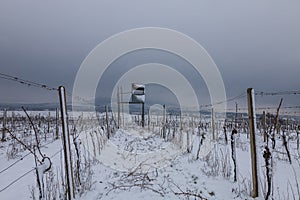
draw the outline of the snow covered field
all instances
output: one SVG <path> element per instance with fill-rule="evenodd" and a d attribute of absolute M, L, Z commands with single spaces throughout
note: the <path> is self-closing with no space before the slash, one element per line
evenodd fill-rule
<path fill-rule="evenodd" d="M 132 116 L 126 116 L 126 125 L 118 130 L 114 128 L 113 120 L 109 121 L 111 133 L 109 141 L 106 133 L 107 129 L 103 115 L 98 116 L 99 123 L 94 124 L 83 119 L 95 119 L 86 113 L 84 115 L 74 114 L 79 120 L 70 123 L 70 131 L 77 136 L 80 156 L 76 157 L 76 150 L 72 142 L 73 161 L 74 171 L 76 167 L 76 161 L 81 161 L 80 170 L 81 185 L 77 187 L 76 198 L 81 200 L 100 199 L 185 199 L 252 199 L 250 195 L 252 186 L 251 180 L 251 166 L 250 143 L 247 134 L 240 129 L 234 139 L 236 152 L 237 174 L 237 182 L 234 181 L 233 161 L 231 155 L 232 151 L 230 137 L 231 131 L 228 130 L 228 143 L 226 144 L 222 129 L 218 130 L 218 136 L 215 142 L 208 142 L 212 133 L 210 128 L 197 128 L 197 119 L 193 124 L 185 123 L 182 133 L 181 143 L 177 125 L 165 130 L 170 135 L 176 133 L 173 138 L 162 137 L 162 124 L 143 128 L 137 125 Z M 36 177 L 34 156 L 7 133 L 7 140 L 0 143 L 0 199 L 34 199 L 38 199 L 38 193 Z M 276 137 L 277 144 L 274 150 L 270 148 L 272 155 L 272 185 L 271 196 L 275 199 L 299 199 L 300 163 L 300 153 L 297 147 L 297 135 L 296 130 L 290 130 L 288 136 L 288 146 L 293 164 L 289 163 L 286 151 L 283 145 L 282 137 Z M 61 185 L 63 177 L 63 162 L 62 141 L 54 139 L 55 125 L 52 119 L 48 133 L 47 120 L 42 121 L 39 128 L 40 134 L 39 139 L 42 153 L 51 158 L 52 165 L 51 170 L 45 173 L 43 179 L 45 190 L 49 192 L 45 199 L 63 198 L 64 189 Z M 257 137 L 259 184 L 259 199 L 264 199 L 267 189 L 267 183 L 265 161 L 263 154 L 265 146 L 262 135 L 259 131 Z M 25 117 L 24 121 L 15 121 L 17 127 L 12 132 L 24 143 L 34 145 L 34 133 Z M 49 112 L 29 112 L 31 116 L 48 116 Z M 200 143 L 204 132 L 205 138 L 201 147 Z M 200 159 L 196 158 L 200 146 Z M 50 116 L 55 118 L 55 113 L 51 111 Z M 23 116 L 21 111 L 14 114 Z M 38 123 L 41 118 L 37 118 L 34 122 Z M 7 129 L 12 128 L 8 121 Z M 189 146 L 186 141 L 189 136 Z M 206 152 L 204 148 L 211 150 Z"/>

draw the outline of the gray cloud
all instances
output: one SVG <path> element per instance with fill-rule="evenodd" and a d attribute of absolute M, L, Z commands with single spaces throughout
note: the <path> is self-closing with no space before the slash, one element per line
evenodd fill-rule
<path fill-rule="evenodd" d="M 76 73 L 82 61 L 93 48 L 102 41 L 112 35 L 125 30 L 138 27 L 153 26 L 175 29 L 188 35 L 204 46 L 219 68 L 223 76 L 228 96 L 238 95 L 242 91 L 251 86 L 259 90 L 277 91 L 284 90 L 294 90 L 299 88 L 300 82 L 299 76 L 300 72 L 300 16 L 298 9 L 300 5 L 300 1 L 261 1 L 257 0 L 245 2 L 231 0 L 222 2 L 212 1 L 181 1 L 177 0 L 155 1 L 141 1 L 137 0 L 121 1 L 53 1 L 48 0 L 44 1 L 31 0 L 27 1 L 9 0 L 1 0 L 0 5 L 0 66 L 1 72 L 48 84 L 52 86 L 64 85 L 71 91 Z M 8 95 L 0 96 L 0 102 L 52 102 L 57 100 L 56 95 L 23 86 L 4 80 L 0 80 L 0 90 Z M 289 97 L 286 102 L 297 103 L 297 98 Z M 277 102 L 275 98 L 262 103 Z M 130 64 L 135 62 L 127 60 Z M 170 65 L 175 61 L 170 60 Z"/>

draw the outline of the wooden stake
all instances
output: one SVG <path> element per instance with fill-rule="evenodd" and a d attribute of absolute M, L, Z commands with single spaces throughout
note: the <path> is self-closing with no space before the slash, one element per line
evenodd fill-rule
<path fill-rule="evenodd" d="M 51 119 L 50 112 L 49 110 L 48 117 L 48 126 L 47 131 L 49 135 L 50 132 L 50 121 Z"/>
<path fill-rule="evenodd" d="M 142 103 L 142 127 L 146 126 L 145 125 L 145 108 L 144 104 L 146 103 Z"/>
<path fill-rule="evenodd" d="M 300 130 L 298 131 L 297 129 L 297 150 L 299 150 L 299 145 L 300 147 L 299 143 L 300 145 L 299 138 Z M 300 129 L 299 127 L 298 129 Z"/>
<path fill-rule="evenodd" d="M 118 86 L 117 93 L 117 102 L 118 106 L 117 104 L 118 112 L 118 128 L 120 128 L 120 122 L 121 118 L 120 113 L 120 90 Z"/>
<path fill-rule="evenodd" d="M 238 126 L 237 122 L 238 110 L 238 104 L 236 101 L 235 105 L 236 103 L 236 107 L 235 118 L 235 127 L 237 131 Z"/>
<path fill-rule="evenodd" d="M 62 139 L 64 152 L 65 168 L 66 179 L 67 187 L 67 196 L 68 200 L 70 200 L 75 197 L 74 182 L 73 176 L 72 161 L 71 149 L 70 144 L 70 137 L 68 123 L 68 117 L 66 101 L 66 94 L 64 86 L 60 86 L 59 89 L 59 96 L 61 113 L 62 127 L 62 131 L 63 135 Z"/>
<path fill-rule="evenodd" d="M 265 111 L 263 111 L 262 120 L 263 135 L 264 141 L 265 143 L 267 141 L 267 137 L 266 122 L 266 115 Z"/>
<path fill-rule="evenodd" d="M 192 126 L 191 124 L 192 130 L 192 135 L 194 135 L 194 119 L 193 114 L 191 119 L 192 121 Z"/>
<path fill-rule="evenodd" d="M 150 122 L 151 124 L 150 117 L 150 110 L 148 110 L 148 131 L 150 131 Z"/>
<path fill-rule="evenodd" d="M 275 133 L 276 131 L 278 135 L 279 129 L 278 123 L 279 115 L 280 108 L 282 104 L 283 98 L 281 98 L 279 105 L 277 109 L 275 118 L 274 123 L 274 127 L 272 135 L 272 149 L 275 149 L 276 141 L 275 137 Z"/>
<path fill-rule="evenodd" d="M 12 125 L 11 126 L 13 131 L 15 128 L 15 113 L 16 112 L 12 111 L 12 117 L 11 121 Z"/>
<path fill-rule="evenodd" d="M 183 140 L 182 142 L 183 138 L 182 140 L 183 136 L 182 133 L 183 135 L 183 126 L 182 117 L 182 113 L 180 110 L 180 139 L 179 137 L 180 146 L 181 150 L 183 146 L 182 143 L 183 145 Z"/>
<path fill-rule="evenodd" d="M 187 153 L 190 153 L 191 152 L 190 145 L 190 136 L 189 131 L 188 129 L 186 135 L 187 133 Z"/>
<path fill-rule="evenodd" d="M 109 140 L 110 138 L 110 130 L 109 125 L 108 112 L 108 107 L 106 104 L 105 108 L 106 116 L 106 120 L 107 132 L 107 136 Z"/>
<path fill-rule="evenodd" d="M 211 120 L 212 120 L 211 124 L 212 128 L 213 140 L 217 139 L 215 137 L 215 128 L 214 115 L 214 110 L 212 107 L 211 114 Z"/>
<path fill-rule="evenodd" d="M 237 182 L 237 172 L 236 157 L 236 153 L 235 138 L 235 134 L 237 134 L 237 130 L 235 129 L 233 129 L 231 135 L 231 154 L 234 166 L 234 170 L 233 168 L 234 174 L 234 182 Z"/>
<path fill-rule="evenodd" d="M 124 122 L 125 124 L 124 110 L 124 105 L 123 101 L 124 103 L 123 98 L 123 90 L 121 86 L 120 90 L 121 90 L 120 94 L 121 92 L 121 103 L 122 101 L 121 108 L 122 118 L 123 128 L 125 126 Z"/>
<path fill-rule="evenodd" d="M 253 88 L 249 88 L 247 89 L 248 105 L 248 114 L 249 118 L 250 138 L 251 155 L 252 167 L 252 185 L 253 183 L 252 197 L 254 198 L 258 197 L 258 181 L 257 162 L 256 146 L 255 135 L 256 122 L 255 105 L 254 94 L 254 90 Z"/>
<path fill-rule="evenodd" d="M 56 108 L 56 135 L 55 139 L 58 139 L 59 137 L 59 123 L 58 125 L 59 115 L 58 108 Z"/>
<path fill-rule="evenodd" d="M 167 106 L 163 105 L 163 138 L 166 139 L 166 132 L 165 128 L 166 122 L 166 107 Z"/>
<path fill-rule="evenodd" d="M 7 112 L 5 109 L 3 112 L 3 122 L 2 133 L 2 137 L 1 141 L 3 142 L 6 141 L 6 122 Z"/>

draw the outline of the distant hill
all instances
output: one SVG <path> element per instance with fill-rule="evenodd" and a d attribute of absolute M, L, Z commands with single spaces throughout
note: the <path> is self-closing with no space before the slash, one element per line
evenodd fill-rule
<path fill-rule="evenodd" d="M 6 109 L 7 110 L 22 110 L 22 106 L 28 110 L 38 111 L 47 110 L 54 110 L 59 107 L 59 104 L 57 103 L 35 103 L 37 104 L 31 103 L 0 103 L 0 109 L 2 110 Z"/>
<path fill-rule="evenodd" d="M 54 111 L 55 109 L 60 107 L 59 103 L 5 103 L 0 103 L 0 110 L 4 110 L 5 109 L 11 111 L 18 111 L 22 110 L 22 105 L 25 109 L 29 110 L 36 111 L 46 111 L 44 110 Z M 174 104 L 169 104 L 166 102 L 162 102 L 153 101 L 149 102 L 146 102 L 145 107 L 145 113 L 148 113 L 148 111 L 151 105 L 158 104 L 162 105 L 165 104 L 167 105 L 167 112 L 170 112 L 176 114 L 180 113 L 179 106 Z M 104 105 L 108 105 L 111 103 L 110 102 L 108 98 L 104 99 L 98 98 L 96 104 L 100 107 L 96 107 L 96 111 L 100 112 L 104 112 L 105 110 Z M 133 113 L 140 113 L 141 109 L 140 105 L 131 105 L 130 112 Z M 82 106 L 81 107 L 77 107 L 78 110 L 85 111 L 92 111 L 92 107 Z M 235 112 L 227 112 L 226 114 L 227 118 L 231 118 L 232 120 L 235 116 Z M 281 115 L 281 117 L 292 117 L 296 120 L 300 120 L 300 116 L 295 116 Z M 201 114 L 205 115 L 209 115 L 212 113 L 209 111 L 201 110 Z M 68 110 L 72 110 L 72 105 L 71 103 L 67 103 Z M 257 120 L 261 119 L 261 114 L 257 114 Z M 243 113 L 244 117 L 247 118 L 247 113 Z"/>

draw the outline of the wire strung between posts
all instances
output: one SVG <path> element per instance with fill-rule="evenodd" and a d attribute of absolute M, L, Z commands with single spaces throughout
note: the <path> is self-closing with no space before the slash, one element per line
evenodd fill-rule
<path fill-rule="evenodd" d="M 15 76 L 7 75 L 9 74 L 0 73 L 0 78 L 3 79 L 12 81 L 17 82 L 24 85 L 37 87 L 40 88 L 45 89 L 49 91 L 58 91 L 58 88 L 51 87 L 47 85 L 43 84 L 34 81 L 26 80 Z M 81 101 L 84 102 L 91 102 L 81 97 L 77 96 L 73 98 Z M 68 92 L 66 94 L 71 97 L 72 97 L 72 93 Z"/>
<path fill-rule="evenodd" d="M 32 86 L 48 90 L 53 91 L 57 91 L 58 89 L 53 87 L 47 86 L 47 85 L 36 82 L 23 79 L 22 79 L 18 77 L 13 76 L 2 73 L 0 73 L 0 78 L 13 81 L 23 84 L 23 85 Z"/>
<path fill-rule="evenodd" d="M 21 161 L 26 157 L 31 154 L 30 152 L 28 153 L 24 156 L 22 157 L 18 160 L 13 163 L 7 167 L 0 171 L 0 175 L 1 174 L 9 169 L 15 165 L 19 162 Z"/>
<path fill-rule="evenodd" d="M 254 109 L 259 110 L 265 110 L 276 109 L 279 107 L 257 107 Z M 285 107 L 280 107 L 283 109 L 300 109 L 300 106 L 283 106 Z M 235 111 L 236 109 L 237 108 L 228 108 L 227 111 Z M 246 110 L 249 108 L 243 107 L 237 109 L 240 110 L 238 111 L 242 110 Z"/>
<path fill-rule="evenodd" d="M 201 111 L 201 108 L 213 107 L 213 106 L 229 102 L 239 99 L 243 98 L 247 96 L 245 92 L 242 92 L 241 94 L 231 98 L 227 99 L 223 101 L 218 102 L 211 104 L 205 104 L 199 105 Z M 180 107 L 172 106 L 168 106 L 168 109 L 180 109 Z M 102 105 L 97 105 L 94 107 L 105 107 Z M 192 108 L 193 109 L 197 108 L 195 107 L 186 107 L 186 109 Z M 123 101 L 122 103 L 124 103 Z"/>
<path fill-rule="evenodd" d="M 239 99 L 246 97 L 246 93 L 244 92 L 243 91 L 240 95 L 227 99 L 223 101 L 217 102 L 213 104 L 202 105 L 199 107 L 213 107 L 213 106 L 229 102 Z"/>
<path fill-rule="evenodd" d="M 286 111 L 280 110 L 279 113 L 281 114 L 285 114 L 289 115 L 294 114 L 300 114 L 300 111 Z M 247 112 L 247 109 L 249 108 L 238 108 L 238 111 L 243 111 Z M 227 109 L 227 111 L 235 111 L 235 109 Z M 257 109 L 256 107 L 256 110 L 266 110 L 264 109 Z M 276 109 L 275 107 L 274 109 Z"/>
<path fill-rule="evenodd" d="M 15 165 L 21 161 L 26 157 L 32 153 L 30 152 L 29 152 L 22 157 L 13 163 L 2 170 L 0 171 L 0 175 L 1 174 L 11 168 Z M 48 145 L 53 143 L 57 141 L 58 140 L 54 140 L 45 144 L 41 145 L 41 148 L 46 147 Z"/>
<path fill-rule="evenodd" d="M 8 80 L 17 82 L 24 85 L 37 87 L 51 91 L 56 91 L 59 89 L 52 87 L 34 81 L 26 80 L 15 76 L 7 75 L 9 74 L 0 73 L 0 78 Z M 266 96 L 285 95 L 300 95 L 300 91 L 289 91 L 273 92 L 269 92 L 257 91 L 256 90 L 255 95 Z M 227 99 L 228 100 L 217 102 L 213 104 L 200 105 L 200 108 L 214 107 L 213 106 L 229 102 L 242 98 L 246 97 L 246 95 L 244 92 L 239 95 L 235 97 Z M 81 97 L 77 96 L 72 98 L 82 101 L 80 102 L 86 102 L 90 103 L 92 101 L 89 101 Z M 267 107 L 263 108 L 256 108 L 257 110 L 270 109 L 275 109 L 275 107 Z M 105 106 L 99 105 L 95 105 L 92 107 L 101 108 Z M 72 93 L 68 92 L 66 94 L 71 97 L 72 97 Z M 296 107 L 283 107 L 286 108 L 300 108 L 300 106 Z M 121 94 L 128 94 L 132 92 L 130 92 L 124 92 Z M 240 107 L 238 110 L 242 110 Z M 80 106 L 84 106 L 84 105 L 80 105 Z M 85 106 L 89 106 L 87 105 L 85 105 Z"/>
<path fill-rule="evenodd" d="M 260 110 L 264 110 L 273 109 L 277 109 L 277 107 L 259 107 L 255 109 Z M 283 107 L 280 108 L 284 109 L 289 109 L 300 108 L 300 106 L 287 106 Z"/>
<path fill-rule="evenodd" d="M 41 84 L 36 82 L 23 79 L 22 79 L 18 77 L 9 75 L 2 73 L 0 73 L 0 78 L 17 82 L 28 86 L 32 86 L 41 88 L 46 89 L 52 91 L 56 91 L 59 89 L 51 87 L 44 84 Z M 237 99 L 242 98 L 246 96 L 247 95 L 243 92 L 242 94 L 230 99 L 228 99 L 224 101 L 213 103 L 215 104 L 200 105 L 200 107 L 210 107 L 232 101 Z M 90 103 L 92 101 L 86 100 L 86 99 L 79 96 L 73 97 L 72 94 L 73 93 L 67 92 L 66 95 L 83 102 L 88 102 Z M 125 92 L 121 94 L 128 94 L 132 92 L 130 92 Z M 99 107 L 101 106 L 97 106 L 95 107 Z"/>
<path fill-rule="evenodd" d="M 29 171 L 25 173 L 24 174 L 13 181 L 5 187 L 0 190 L 0 193 L 7 189 L 15 183 L 27 175 L 34 170 L 36 169 L 34 168 Z"/>
<path fill-rule="evenodd" d="M 26 80 L 15 76 L 7 75 L 9 74 L 0 73 L 0 78 L 3 79 L 17 82 L 24 85 L 37 87 L 40 88 L 45 89 L 49 91 L 58 91 L 58 88 L 51 87 L 47 85 L 43 84 L 34 81 Z M 77 96 L 73 98 L 84 102 L 88 102 L 89 101 L 81 97 Z M 72 93 L 68 92 L 66 94 L 71 97 L 72 97 Z"/>
<path fill-rule="evenodd" d="M 37 168 L 34 168 L 30 170 L 22 175 L 16 179 L 0 190 L 0 193 L 4 191 L 14 184 L 15 183 L 27 175 L 31 172 L 35 170 Z M 59 154 L 62 150 L 62 148 L 59 150 L 54 154 L 49 158 L 52 158 Z"/>
<path fill-rule="evenodd" d="M 300 111 L 292 111 L 288 112 L 284 111 L 279 112 L 282 114 L 300 114 Z"/>
<path fill-rule="evenodd" d="M 273 92 L 269 92 L 257 91 L 256 90 L 255 95 L 268 96 L 283 95 L 300 95 L 300 91 L 289 91 Z"/>

